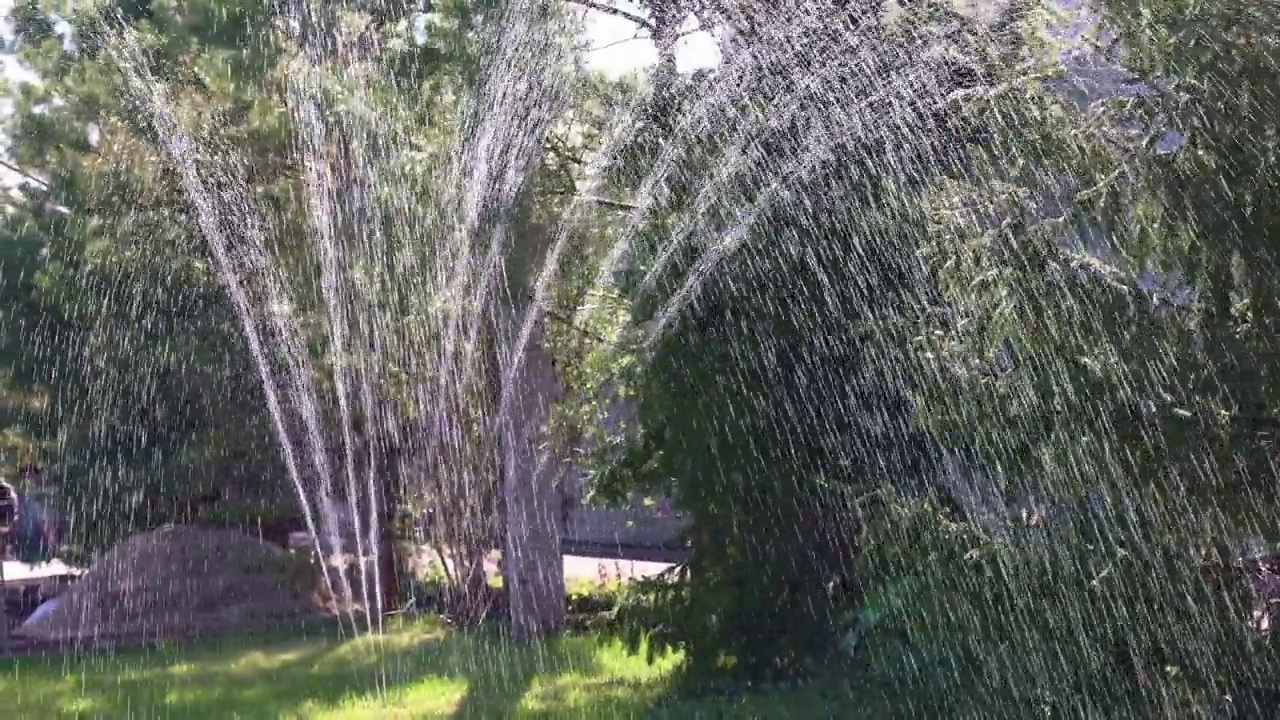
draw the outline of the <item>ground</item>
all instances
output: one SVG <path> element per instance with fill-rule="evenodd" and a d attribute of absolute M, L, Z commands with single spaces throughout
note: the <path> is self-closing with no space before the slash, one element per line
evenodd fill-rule
<path fill-rule="evenodd" d="M 471 633 L 455 632 L 434 618 L 395 622 L 382 637 L 361 636 L 329 619 L 311 620 L 305 633 L 295 617 L 256 624 L 272 629 L 249 636 L 245 624 L 235 624 L 237 638 L 218 642 L 175 644 L 72 655 L 34 654 L 0 660 L 0 718 L 118 717 L 243 718 L 462 718 L 793 717 L 797 711 L 816 717 L 849 717 L 847 692 L 843 702 L 822 700 L 814 689 L 730 699 L 671 700 L 677 657 L 660 658 L 655 664 L 628 652 L 615 640 L 578 632 L 531 646 L 515 645 L 493 630 Z M 270 575 L 250 571 L 243 560 L 262 549 L 241 536 L 170 528 L 119 547 L 78 584 L 88 609 L 72 613 L 72 620 L 114 607 L 122 579 L 158 618 L 187 627 L 209 598 L 260 597 L 234 591 L 239 585 L 211 582 L 224 576 L 267 581 Z M 570 599 L 607 594 L 620 582 L 665 570 L 666 563 L 565 556 Z M 32 580 L 36 569 L 6 567 L 15 579 Z M 119 622 L 108 617 L 103 625 L 92 633 L 107 632 Z M 211 556 L 219 557 L 221 572 L 212 572 Z"/>
<path fill-rule="evenodd" d="M 850 717 L 851 700 L 821 701 L 813 690 L 727 700 L 665 701 L 675 658 L 668 657 L 651 666 L 642 656 L 629 655 L 617 643 L 586 635 L 569 636 L 530 647 L 515 646 L 492 633 L 466 635 L 450 631 L 435 620 L 418 620 L 392 628 L 383 638 L 343 639 L 336 628 L 313 632 L 310 637 L 243 638 L 220 643 L 71 657 L 35 657 L 0 660 L 0 717 L 41 719 L 65 717 L 202 718 L 308 718 L 339 720 L 386 718 L 627 718 L 631 717 L 720 718 Z"/>

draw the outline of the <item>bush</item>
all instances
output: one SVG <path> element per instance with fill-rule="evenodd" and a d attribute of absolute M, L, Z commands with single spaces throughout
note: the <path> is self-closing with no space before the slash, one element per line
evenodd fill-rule
<path fill-rule="evenodd" d="M 900 697 L 913 699 L 917 711 L 936 716 L 986 716 L 1269 717 L 1267 678 L 1280 677 L 1275 648 L 1252 633 L 1248 621 L 1252 598 L 1243 577 L 1225 587 L 1215 582 L 1191 553 L 1173 546 L 1125 536 L 1104 520 L 1059 529 L 1041 541 L 996 543 L 927 502 L 895 508 L 867 533 L 866 570 L 878 579 L 867 600 L 874 620 L 864 647 L 875 678 Z"/>
<path fill-rule="evenodd" d="M 700 486 L 708 495 L 693 505 L 692 556 L 688 563 L 654 578 L 635 581 L 622 595 L 619 616 L 633 650 L 645 646 L 654 658 L 672 650 L 684 653 L 687 679 L 699 689 L 741 683 L 754 686 L 806 677 L 827 664 L 839 649 L 840 617 L 861 600 L 854 570 L 859 523 L 834 498 L 804 502 L 798 488 L 781 482 L 750 488 L 744 483 L 735 489 Z M 733 514 L 717 510 L 712 498 L 718 493 L 740 499 Z"/>

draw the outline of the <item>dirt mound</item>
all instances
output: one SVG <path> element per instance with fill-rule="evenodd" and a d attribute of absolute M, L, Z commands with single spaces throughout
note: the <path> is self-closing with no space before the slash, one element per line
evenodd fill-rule
<path fill-rule="evenodd" d="M 56 608 L 21 630 L 22 637 L 78 645 L 188 638 L 212 635 L 231 629 L 259 627 L 315 617 L 321 613 L 315 593 L 317 577 L 310 566 L 279 549 L 238 532 L 177 526 L 135 536 L 103 555 L 83 577 L 60 595 Z"/>

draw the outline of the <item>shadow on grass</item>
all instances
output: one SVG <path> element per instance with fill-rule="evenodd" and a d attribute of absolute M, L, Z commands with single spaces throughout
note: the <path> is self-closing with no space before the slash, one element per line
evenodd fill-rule
<path fill-rule="evenodd" d="M 490 652 L 484 657 L 472 656 L 483 663 L 497 665 L 472 667 L 466 670 L 467 685 L 465 694 L 451 715 L 455 718 L 470 719 L 513 717 L 517 715 L 526 696 L 535 691 L 535 680 L 560 677 L 565 675 L 589 677 L 599 672 L 596 649 L 579 637 L 564 637 L 545 641 L 534 646 L 522 645 L 496 635 L 487 633 L 479 636 Z"/>

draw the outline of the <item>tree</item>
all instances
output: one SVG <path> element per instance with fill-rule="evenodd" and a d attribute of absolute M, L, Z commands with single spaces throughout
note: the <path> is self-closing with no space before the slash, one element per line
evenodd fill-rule
<path fill-rule="evenodd" d="M 8 220 L 11 233 L 44 250 L 38 298 L 66 330 L 33 343 L 45 355 L 33 361 L 67 404 L 52 408 L 41 421 L 63 446 L 62 458 L 80 462 L 63 470 L 71 481 L 68 496 L 84 503 L 104 502 L 121 517 L 101 526 L 127 528 L 170 520 L 158 507 L 146 518 L 130 517 L 140 505 L 174 493 L 176 476 L 261 490 L 266 475 L 273 502 L 298 492 L 329 497 L 333 466 L 325 433 L 338 414 L 325 385 L 315 386 L 312 348 L 326 332 L 321 284 L 312 280 L 319 259 L 310 235 L 307 188 L 297 163 L 287 89 L 297 50 L 281 33 L 263 32 L 275 17 L 267 7 L 190 7 L 180 13 L 142 8 L 82 8 L 70 14 L 78 47 L 73 54 L 54 41 L 42 14 L 30 8 L 22 23 L 23 56 L 43 81 L 25 90 L 14 122 L 13 155 L 19 163 L 50 179 L 47 192 L 26 202 Z M 402 42 L 386 54 L 403 80 L 423 82 L 441 65 L 442 49 Z M 255 358 L 247 338 L 265 331 L 281 352 Z M 282 463 L 278 443 L 304 443 L 308 434 L 313 441 L 303 455 Z M 337 352 L 315 353 L 321 367 L 345 367 L 350 359 Z M 272 409 L 267 390 L 282 382 L 287 404 Z M 240 230 L 230 249 L 215 242 L 227 226 Z M 384 487 L 379 503 L 393 515 L 395 498 Z M 350 446 L 336 453 L 355 477 Z M 280 482 L 301 461 L 296 487 Z M 325 411 L 319 419 L 305 417 L 309 401 Z M 347 487 L 350 504 L 364 489 Z M 104 508 L 76 508 L 104 518 Z M 65 362 L 67 357 L 89 357 L 94 363 Z M 273 334 L 264 314 L 280 320 Z M 334 214 L 335 223 L 352 220 L 351 214 Z M 252 299 L 237 307 L 237 290 Z M 280 303 L 282 286 L 294 302 Z M 49 214 L 50 197 L 63 211 Z M 410 33 L 403 21 L 391 31 Z M 394 603 L 393 585 L 383 594 Z"/>
<path fill-rule="evenodd" d="M 1261 41 L 1280 14 L 1274 7 L 1242 9 L 1227 3 L 1160 2 L 1145 10 L 1123 1 L 1097 7 L 1107 27 L 1115 28 L 1113 54 L 1121 47 L 1136 49 L 1121 60 L 1143 85 L 1156 89 L 1109 108 L 1118 117 L 1132 120 L 1143 134 L 1124 143 L 1110 134 L 1095 140 L 1110 151 L 1115 182 L 1131 182 L 1126 191 L 1107 185 L 1096 204 L 1102 225 L 1113 233 L 1118 248 L 1136 264 L 1148 264 L 1179 275 L 1197 293 L 1186 319 L 1195 345 L 1180 347 L 1183 362 L 1195 369 L 1193 395 L 1183 408 L 1191 413 L 1188 432 L 1203 436 L 1199 450 L 1221 463 L 1211 482 L 1221 483 L 1211 500 L 1222 501 L 1222 495 L 1253 495 L 1263 486 L 1269 488 L 1275 472 L 1271 435 L 1280 403 L 1273 367 L 1276 360 L 1277 280 L 1269 270 L 1280 258 L 1274 238 L 1277 225 L 1276 170 L 1280 158 L 1275 147 L 1277 98 L 1269 74 L 1280 53 L 1273 44 Z M 1137 212 L 1118 212 L 1121 198 L 1130 200 Z"/>
<path fill-rule="evenodd" d="M 1264 103 L 1267 91 L 1254 82 L 1239 99 L 1216 86 L 1222 63 L 1191 67 L 1176 57 L 1157 61 L 1181 77 L 1138 75 L 1131 80 L 1150 89 L 1097 100 L 1085 113 L 1069 104 L 1057 85 L 1044 83 L 1029 96 L 980 99 L 988 113 L 1007 112 L 1024 119 L 1019 130 L 993 128 L 995 137 L 975 162 L 978 173 L 950 187 L 936 206 L 941 228 L 964 228 L 936 241 L 934 260 L 954 312 L 948 328 L 920 334 L 938 370 L 955 380 L 938 386 L 951 396 L 942 415 L 988 434 L 983 446 L 1014 475 L 1051 477 L 1115 441 L 1140 449 L 1132 463 L 1118 459 L 1092 489 L 1109 492 L 1129 489 L 1131 472 L 1153 481 L 1200 458 L 1216 457 L 1211 477 L 1179 479 L 1180 489 L 1215 503 L 1225 500 L 1218 483 L 1236 486 L 1226 494 L 1247 493 L 1248 476 L 1260 477 L 1270 460 L 1259 435 L 1271 412 L 1267 335 L 1256 331 L 1267 303 L 1264 279 L 1254 292 L 1232 267 L 1265 267 L 1269 262 L 1265 208 L 1255 206 L 1270 178 L 1267 164 L 1228 155 L 1241 137 L 1266 136 L 1266 129 L 1254 126 L 1256 114 L 1224 110 L 1236 101 Z M 1107 7 L 1108 25 L 1143 51 L 1125 51 L 1125 65 L 1138 70 L 1153 66 L 1151 48 L 1172 48 L 1171 33 L 1186 32 L 1222 52 L 1231 52 L 1241 28 L 1213 30 L 1215 22 L 1237 22 L 1235 10 L 1206 9 L 1206 24 L 1181 26 L 1165 16 L 1124 15 L 1119 5 Z M 1003 371 L 993 370 L 994 356 L 1015 346 L 1018 359 Z M 1171 152 L 1160 148 L 1178 133 L 1198 144 Z M 1269 57 L 1231 55 L 1246 67 L 1265 67 Z M 974 415 L 1009 420 L 974 425 Z M 1022 442 L 1002 443 L 1016 425 Z M 1059 488 L 1077 497 L 1088 488 Z M 1068 485 L 1082 478 L 1060 477 Z"/>
<path fill-rule="evenodd" d="M 79 53 L 69 55 L 38 7 L 23 6 L 18 18 L 21 58 L 42 78 L 41 85 L 22 87 L 10 128 L 10 153 L 17 164 L 48 180 L 46 185 L 28 184 L 26 197 L 5 220 L 7 246 L 25 248 L 34 267 L 28 298 L 41 309 L 41 326 L 9 328 L 27 347 L 28 387 L 54 400 L 44 405 L 33 427 L 41 440 L 57 443 L 60 468 L 77 515 L 94 514 L 105 528 L 163 521 L 163 509 L 152 501 L 160 494 L 194 494 L 200 486 L 230 479 L 261 486 L 255 475 L 273 467 L 266 415 L 252 376 L 237 325 L 198 237 L 186 219 L 189 207 L 163 167 L 163 156 L 129 104 L 119 77 L 101 62 L 95 42 L 101 24 L 99 16 L 75 15 Z M 248 86 L 210 85 L 200 71 L 225 59 L 245 78 L 262 77 L 272 54 L 246 26 L 198 24 L 194 31 L 207 52 L 196 62 L 183 65 L 180 42 L 154 48 L 158 72 L 172 72 L 197 117 L 262 106 L 263 98 Z M 263 157 L 278 156 L 283 134 L 268 116 L 232 128 L 256 143 Z M 250 26 L 259 18 L 250 8 L 238 13 Z M 188 490 L 173 486 L 180 476 L 194 479 Z"/>
<path fill-rule="evenodd" d="M 923 302 L 930 287 L 914 259 L 928 225 L 921 199 L 958 160 L 962 117 L 951 113 L 947 98 L 966 83 L 964 68 L 950 66 L 945 52 L 959 41 L 940 32 L 944 19 L 967 29 L 969 22 L 940 4 L 922 4 L 900 23 L 884 20 L 878 3 L 811 3 L 799 14 L 750 3 L 730 8 L 742 47 L 714 72 L 655 86 L 635 142 L 616 170 L 621 182 L 637 187 L 638 219 L 618 288 L 630 304 L 630 327 L 613 344 L 624 356 L 611 367 L 634 401 L 638 433 L 619 453 L 602 483 L 616 491 L 673 489 L 677 504 L 691 516 L 693 554 L 680 584 L 659 586 L 661 625 L 650 637 L 684 649 L 693 678 L 729 675 L 757 681 L 804 672 L 836 652 L 841 611 L 858 603 L 860 584 L 855 567 L 864 497 L 890 479 L 922 475 L 932 460 L 929 438 L 911 431 L 912 406 L 900 379 L 908 360 L 899 343 L 904 311 Z M 654 33 L 676 31 L 654 14 Z M 668 49 L 670 37 L 654 39 Z"/>
<path fill-rule="evenodd" d="M 95 460 L 162 478 L 149 464 L 180 462 L 208 477 L 226 475 L 212 463 L 248 451 L 278 477 L 293 474 L 297 493 L 317 501 L 346 500 L 349 515 L 382 528 L 382 538 L 355 537 L 392 559 L 390 532 L 405 496 L 430 497 L 439 508 L 435 539 L 460 561 L 453 594 L 459 614 L 476 620 L 485 612 L 484 554 L 505 536 L 507 581 L 517 633 L 530 636 L 559 628 L 564 618 L 558 530 L 560 472 L 542 462 L 548 402 L 541 397 L 554 376 L 542 355 L 534 279 L 548 247 L 550 216 L 571 197 L 546 199 L 547 177 L 580 174 L 580 145 L 597 131 L 581 126 L 557 133 L 558 160 L 544 163 L 540 147 L 569 102 L 568 83 L 584 73 L 571 57 L 572 28 L 558 12 L 452 2 L 419 15 L 410 7 L 340 5 L 308 10 L 295 31 L 273 26 L 277 11 L 267 8 L 94 8 L 71 13 L 82 52 L 69 53 L 53 43 L 47 16 L 32 10 L 23 25 L 28 60 L 45 82 L 30 91 L 16 124 L 15 157 L 34 171 L 59 177 L 51 189 L 67 211 L 52 218 L 40 214 L 42 197 L 25 204 L 22 227 L 37 248 L 56 238 L 60 262 L 43 270 L 47 294 L 75 328 L 55 345 L 109 343 L 104 367 L 86 368 L 58 390 L 61 397 L 93 396 L 93 404 L 46 419 L 68 445 L 91 449 Z M 189 436 L 178 434 L 172 417 L 150 413 L 146 427 L 133 416 L 172 394 L 203 392 Z M 156 388 L 139 356 L 178 338 Z M 530 94 L 509 93 L 516 69 L 528 75 Z M 154 316 L 169 324 L 144 333 L 131 320 Z M 395 596 L 393 563 L 382 567 L 386 598 Z M 224 377 L 234 378 L 239 408 L 226 405 Z M 196 373 L 210 373 L 221 358 L 230 359 L 224 374 L 203 383 Z M 187 286 L 168 282 L 175 266 L 194 273 Z M 289 456 L 271 463 L 272 433 Z M 324 531 L 338 508 L 323 506 L 318 517 Z M 128 437 L 93 434 L 100 421 Z M 108 270 L 90 260 L 93 251 L 115 263 Z M 540 63 L 520 63 L 532 43 Z M 256 441 L 240 437 L 249 416 Z M 143 207 L 153 213 L 152 225 L 140 226 Z M 45 114 L 43 105 L 57 97 L 57 111 Z M 169 366 L 196 357 L 194 369 Z"/>
<path fill-rule="evenodd" d="M 1271 448 L 1260 432 L 1273 414 L 1268 323 L 1272 280 L 1240 271 L 1274 263 L 1267 205 L 1275 158 L 1266 142 L 1254 148 L 1242 139 L 1268 136 L 1274 105 L 1266 77 L 1275 49 L 1241 40 L 1273 26 L 1275 18 L 1222 3 L 1098 4 L 1102 32 L 1120 39 L 1112 56 L 1133 82 L 1102 98 L 1070 93 L 1072 77 L 1030 56 L 1042 69 L 1034 81 L 966 97 L 969 122 L 984 138 L 966 152 L 965 170 L 931 196 L 933 232 L 923 249 L 940 297 L 922 316 L 914 339 L 924 368 L 915 385 L 923 420 L 949 444 L 976 447 L 992 466 L 1004 492 L 1030 492 L 1060 501 L 1067 511 L 1008 523 L 1002 538 L 949 530 L 945 513 L 929 509 L 910 522 L 897 515 L 874 533 L 880 574 L 910 577 L 896 595 L 883 638 L 905 631 L 916 690 L 933 698 L 960 698 L 959 684 L 939 668 L 971 658 L 1010 670 L 985 683 L 992 700 L 1022 712 L 1130 708 L 1133 713 L 1207 712 L 1231 702 L 1244 711 L 1268 706 L 1250 679 L 1274 672 L 1274 652 L 1249 634 L 1250 588 L 1241 576 L 1219 586 L 1204 565 L 1237 561 L 1241 541 L 1273 529 Z M 875 651 L 887 668 L 902 644 L 889 642 Z M 959 716 L 976 708 L 953 703 L 936 711 Z M 1157 606 L 1163 611 L 1159 621 L 1140 621 Z"/>

